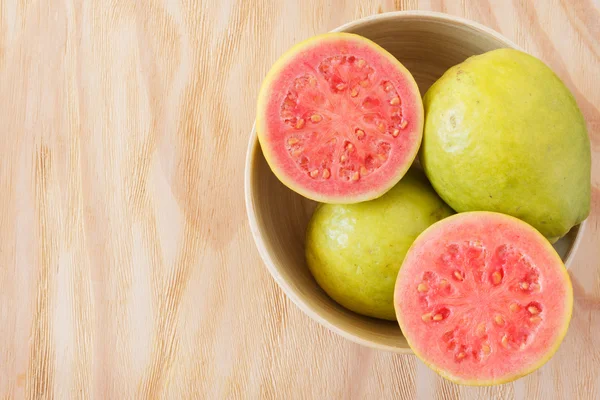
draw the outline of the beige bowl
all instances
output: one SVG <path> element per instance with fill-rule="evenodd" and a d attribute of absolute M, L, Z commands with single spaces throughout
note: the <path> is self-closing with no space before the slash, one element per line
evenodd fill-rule
<path fill-rule="evenodd" d="M 304 252 L 305 230 L 314 208 L 315 203 L 293 192 L 279 182 L 265 161 L 253 128 L 248 149 L 245 169 L 245 193 L 247 210 L 252 233 L 261 256 L 273 277 L 291 300 L 309 316 L 328 328 L 355 342 L 376 348 L 402 353 L 412 353 L 400 331 L 397 323 L 360 316 L 338 305 L 317 285 L 305 263 Z M 334 30 L 356 33 L 373 40 L 397 57 L 411 72 L 417 81 L 422 95 L 447 69 L 473 55 L 503 47 L 519 47 L 493 30 L 471 21 L 438 13 L 414 11 L 386 13 L 362 19 L 342 26 Z M 578 231 L 574 228 L 574 232 L 556 245 L 564 260 Z"/>

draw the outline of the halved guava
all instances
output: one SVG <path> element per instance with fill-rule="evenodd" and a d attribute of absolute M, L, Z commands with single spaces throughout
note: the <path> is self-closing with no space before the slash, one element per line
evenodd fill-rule
<path fill-rule="evenodd" d="M 409 250 L 397 277 L 394 299 L 397 320 L 406 339 L 417 356 L 442 376 L 457 383 L 471 385 L 489 385 L 509 382 L 534 371 L 551 358 L 558 348 L 568 329 L 573 308 L 573 294 L 570 278 L 560 258 L 548 241 L 533 227 L 515 217 L 493 212 L 469 212 L 454 215 L 432 225 L 417 238 Z"/>
<path fill-rule="evenodd" d="M 422 138 L 424 111 L 418 86 L 409 71 L 392 55 L 372 41 L 356 34 L 342 33 L 326 33 L 306 40 L 289 49 L 273 66 L 264 81 L 258 97 L 256 130 L 263 153 L 271 169 L 283 184 L 307 198 L 326 203 L 354 203 L 377 198 L 394 186 L 406 172 L 416 157 Z"/>

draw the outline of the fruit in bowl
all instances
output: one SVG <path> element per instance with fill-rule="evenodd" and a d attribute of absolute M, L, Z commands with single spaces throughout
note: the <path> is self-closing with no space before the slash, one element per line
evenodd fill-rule
<path fill-rule="evenodd" d="M 550 68 L 534 57 L 515 49 L 499 49 L 480 55 L 474 56 L 451 68 L 428 90 L 424 97 L 426 120 L 420 158 L 426 174 L 441 197 L 458 212 L 482 210 L 501 212 L 517 217 L 531 224 L 553 243 L 586 218 L 590 211 L 591 173 L 591 151 L 584 118 L 570 92 Z"/>
<path fill-rule="evenodd" d="M 420 93 L 414 78 L 398 60 L 374 42 L 357 35 L 346 33 L 330 33 L 311 38 L 291 48 L 273 66 L 265 79 L 260 91 L 257 109 L 256 130 L 265 158 L 275 175 L 289 188 L 310 199 L 330 203 L 353 203 L 374 199 L 386 192 L 400 180 L 416 157 L 422 139 L 423 117 L 423 106 Z"/>
<path fill-rule="evenodd" d="M 306 248 L 307 265 L 321 287 L 336 301 L 351 310 L 363 315 L 390 320 L 396 320 L 393 298 L 394 288 L 397 275 L 407 250 L 418 235 L 432 224 L 452 214 L 452 210 L 440 199 L 420 170 L 411 169 L 399 183 L 382 196 L 371 201 L 345 205 L 321 204 L 315 211 L 307 229 Z"/>
<path fill-rule="evenodd" d="M 565 267 L 551 244 L 588 216 L 590 200 L 590 150 L 583 118 L 567 88 L 540 60 L 519 51 L 498 50 L 479 55 L 451 68 L 428 90 L 423 103 L 411 72 L 378 45 L 359 35 L 332 33 L 314 37 L 293 47 L 276 62 L 262 85 L 258 101 L 256 127 L 259 142 L 271 171 L 284 185 L 301 196 L 320 202 L 307 229 L 304 253 L 307 268 L 323 291 L 348 312 L 397 322 L 414 352 L 439 374 L 455 382 L 472 385 L 489 385 L 512 381 L 542 366 L 557 350 L 569 326 L 573 300 L 571 284 Z M 433 188 L 418 170 L 416 153 Z"/>
<path fill-rule="evenodd" d="M 431 226 L 418 237 L 409 250 L 398 276 L 395 291 L 395 303 L 398 322 L 410 346 L 423 361 L 443 376 L 458 383 L 477 385 L 488 385 L 509 382 L 536 370 L 555 353 L 567 331 L 572 313 L 573 296 L 570 278 L 562 261 L 548 241 L 534 228 L 520 220 L 504 214 L 489 212 L 464 212 L 447 218 Z"/>

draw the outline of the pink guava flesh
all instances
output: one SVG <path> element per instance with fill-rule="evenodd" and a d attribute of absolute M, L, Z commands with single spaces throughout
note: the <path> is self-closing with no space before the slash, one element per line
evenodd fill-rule
<path fill-rule="evenodd" d="M 350 35 L 334 34 L 323 39 L 313 40 L 288 58 L 279 71 L 273 75 L 267 94 L 268 98 L 263 111 L 259 110 L 259 137 L 267 160 L 280 179 L 293 188 L 313 199 L 332 202 L 348 202 L 373 198 L 391 188 L 404 174 L 414 159 L 421 141 L 423 121 L 422 101 L 414 79 L 399 62 L 365 39 Z"/>
<path fill-rule="evenodd" d="M 511 217 L 496 213 L 472 212 L 450 217 L 430 227 L 415 242 L 406 257 L 398 276 L 395 291 L 395 305 L 398 319 L 403 332 L 414 351 L 422 360 L 446 376 L 459 382 L 475 383 L 480 382 L 496 383 L 517 378 L 539 367 L 555 352 L 567 329 L 572 311 L 572 288 L 564 265 L 547 241 L 530 226 Z"/>

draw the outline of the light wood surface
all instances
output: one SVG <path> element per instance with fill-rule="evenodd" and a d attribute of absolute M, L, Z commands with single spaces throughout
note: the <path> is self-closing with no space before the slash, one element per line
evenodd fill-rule
<path fill-rule="evenodd" d="M 0 2 L 0 276 L 0 398 L 93 398 L 104 399 L 159 398 L 405 399 L 462 398 L 577 399 L 600 398 L 600 37 L 600 4 L 597 0 L 559 1 L 309 0 L 300 2 L 267 0 L 136 1 L 4 0 Z M 288 300 L 261 262 L 247 222 L 243 191 L 244 160 L 259 84 L 273 61 L 293 43 L 360 17 L 380 12 L 418 8 L 471 18 L 497 30 L 553 67 L 574 93 L 588 121 L 593 149 L 593 210 L 570 266 L 575 292 L 575 308 L 570 330 L 555 358 L 537 372 L 512 384 L 491 388 L 460 387 L 440 379 L 413 356 L 373 350 L 353 343 L 314 322 Z"/>

